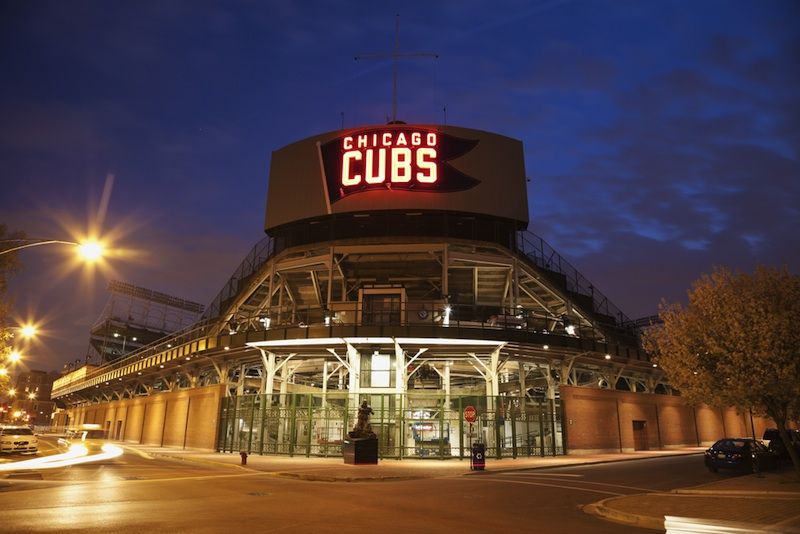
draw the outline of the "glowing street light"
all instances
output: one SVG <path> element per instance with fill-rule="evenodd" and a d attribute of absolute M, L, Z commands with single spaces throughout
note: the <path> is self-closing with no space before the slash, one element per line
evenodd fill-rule
<path fill-rule="evenodd" d="M 20 352 L 16 350 L 14 350 L 10 352 L 8 356 L 8 360 L 13 363 L 19 362 L 22 358 L 22 356 Z"/>
<path fill-rule="evenodd" d="M 0 251 L 0 255 L 32 247 L 46 245 L 57 244 L 74 246 L 78 248 L 78 256 L 82 259 L 88 262 L 93 262 L 98 260 L 103 256 L 105 248 L 103 244 L 96 240 L 88 240 L 81 242 L 62 240 L 32 239 L 20 239 L 16 240 L 7 240 L 4 242 L 23 243 Z"/>
<path fill-rule="evenodd" d="M 36 394 L 34 392 L 30 392 L 28 395 L 28 399 L 31 400 L 35 400 L 36 398 Z"/>
<path fill-rule="evenodd" d="M 96 261 L 102 257 L 104 252 L 104 246 L 99 241 L 87 241 L 78 245 L 79 255 L 85 260 L 91 262 Z"/>
<path fill-rule="evenodd" d="M 19 328 L 21 333 L 24 338 L 31 338 L 35 337 L 37 333 L 37 329 L 35 325 L 31 324 L 27 324 Z"/>

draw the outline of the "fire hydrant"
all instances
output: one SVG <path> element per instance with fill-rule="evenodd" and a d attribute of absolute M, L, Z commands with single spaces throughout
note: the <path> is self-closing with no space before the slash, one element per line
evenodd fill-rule
<path fill-rule="evenodd" d="M 247 460 L 248 454 L 246 451 L 242 450 L 241 452 L 240 450 L 241 461 L 241 465 L 247 465 Z"/>

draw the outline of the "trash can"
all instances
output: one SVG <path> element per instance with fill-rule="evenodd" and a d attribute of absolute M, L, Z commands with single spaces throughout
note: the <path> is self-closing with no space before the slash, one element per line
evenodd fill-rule
<path fill-rule="evenodd" d="M 471 451 L 471 461 L 470 466 L 471 470 L 485 470 L 485 443 L 473 443 Z"/>

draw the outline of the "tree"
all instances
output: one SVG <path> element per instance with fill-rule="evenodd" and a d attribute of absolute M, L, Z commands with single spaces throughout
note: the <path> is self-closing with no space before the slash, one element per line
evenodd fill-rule
<path fill-rule="evenodd" d="M 800 312 L 800 276 L 789 273 L 787 269 L 776 269 L 760 266 L 753 274 L 735 273 L 723 268 L 697 279 L 689 293 L 687 306 L 662 304 L 660 314 L 664 324 L 645 332 L 644 347 L 653 353 L 668 380 L 691 403 L 703 402 L 717 407 L 732 406 L 750 409 L 760 415 L 766 415 L 774 420 L 800 479 L 800 460 L 787 432 L 787 423 L 800 417 L 800 330 L 796 327 Z"/>
<path fill-rule="evenodd" d="M 19 264 L 16 253 L 12 252 L 7 254 L 0 254 L 0 367 L 3 365 L 12 349 L 12 332 L 8 325 L 8 315 L 9 307 L 6 294 L 8 278 L 19 269 Z M 11 247 L 3 246 L 5 242 L 24 238 L 24 235 L 18 232 L 8 234 L 5 224 L 0 224 L 0 250 Z M 10 380 L 9 374 L 0 374 L 0 392 L 4 392 L 7 390 Z"/>

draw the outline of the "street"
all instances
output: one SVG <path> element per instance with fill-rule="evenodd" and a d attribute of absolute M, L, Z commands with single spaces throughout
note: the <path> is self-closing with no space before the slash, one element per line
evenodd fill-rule
<path fill-rule="evenodd" d="M 168 532 L 226 532 L 236 530 L 267 532 L 340 532 L 344 530 L 374 529 L 389 532 L 649 532 L 600 520 L 581 511 L 581 506 L 607 497 L 695 485 L 718 479 L 703 468 L 699 456 L 684 456 L 526 471 L 485 473 L 393 482 L 315 482 L 280 478 L 269 473 L 153 457 L 126 447 L 124 456 L 110 460 L 38 472 L 20 473 L 0 481 L 0 504 L 3 510 L 3 532 L 136 532 L 155 529 Z"/>

